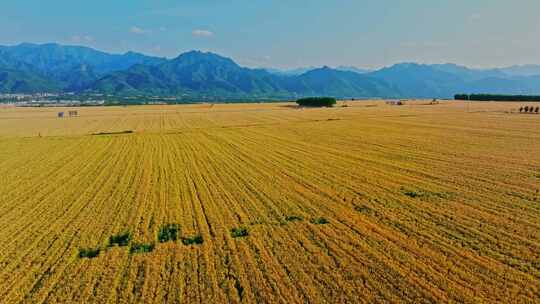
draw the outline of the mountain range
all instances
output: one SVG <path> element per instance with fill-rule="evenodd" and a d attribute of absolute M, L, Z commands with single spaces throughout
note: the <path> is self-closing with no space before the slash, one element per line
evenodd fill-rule
<path fill-rule="evenodd" d="M 402 63 L 376 70 L 370 70 L 344 66 L 338 67 L 307 68 L 285 71 L 273 69 L 253 69 L 240 66 L 231 59 L 212 53 L 196 51 L 184 53 L 173 59 L 154 57 L 132 52 L 121 54 L 111 54 L 80 46 L 65 46 L 57 44 L 36 44 L 25 43 L 14 46 L 0 46 L 0 93 L 68 92 L 83 93 L 101 93 L 127 96 L 131 95 L 184 96 L 196 98 L 237 98 L 291 98 L 307 96 L 323 96 L 366 98 L 372 97 L 389 98 L 449 98 L 458 93 L 527 94 L 540 94 L 540 66 L 528 65 L 494 69 L 473 69 L 453 64 L 432 64 Z"/>

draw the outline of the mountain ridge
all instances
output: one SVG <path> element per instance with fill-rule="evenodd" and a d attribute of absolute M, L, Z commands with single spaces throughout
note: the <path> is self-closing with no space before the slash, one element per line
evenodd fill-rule
<path fill-rule="evenodd" d="M 151 67 L 140 65 L 135 66 L 125 71 L 116 72 L 97 81 L 89 90 L 114 94 L 137 94 L 141 95 L 154 94 L 176 95 L 181 94 L 200 94 L 216 96 L 260 96 L 281 97 L 327 95 L 372 97 L 390 90 L 382 81 L 371 79 L 352 72 L 346 72 L 325 68 L 310 71 L 297 76 L 284 76 L 272 74 L 263 69 L 253 69 L 242 67 L 230 59 L 210 52 L 191 51 L 159 65 Z M 321 85 L 321 79 L 325 79 L 326 85 Z"/>
<path fill-rule="evenodd" d="M 9 56 L 9 62 L 16 62 L 33 68 L 32 73 L 37 77 L 44 77 L 51 81 L 57 82 L 57 86 L 66 91 L 76 91 L 81 90 L 104 75 L 114 71 L 126 69 L 135 64 L 143 63 L 149 65 L 155 64 L 163 61 L 164 59 L 148 56 L 133 52 L 128 52 L 124 54 L 112 54 L 82 46 L 66 46 L 54 43 L 39 44 L 27 43 L 22 43 L 14 46 L 0 46 L 0 58 Z M 30 72 L 29 69 L 20 69 L 20 72 Z"/>
<path fill-rule="evenodd" d="M 474 69 L 452 63 L 438 64 L 400 63 L 372 71 L 349 66 L 311 68 L 303 68 L 287 71 L 242 67 L 230 58 L 209 52 L 193 51 L 185 52 L 171 59 L 149 56 L 130 51 L 123 54 L 112 54 L 82 46 L 65 46 L 54 43 L 41 44 L 23 43 L 15 46 L 0 46 L 0 92 L 9 93 L 55 92 L 102 93 L 117 95 L 159 95 L 205 97 L 271 97 L 284 98 L 325 95 L 343 98 L 450 98 L 459 93 L 536 94 L 540 94 L 540 65 L 527 65 L 490 69 Z"/>

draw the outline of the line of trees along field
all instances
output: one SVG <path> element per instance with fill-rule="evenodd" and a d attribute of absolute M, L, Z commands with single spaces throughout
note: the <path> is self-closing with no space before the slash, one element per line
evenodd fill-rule
<path fill-rule="evenodd" d="M 540 102 L 540 96 L 536 95 L 507 95 L 485 94 L 456 94 L 454 98 L 456 100 L 460 100 L 483 101 L 521 101 Z"/>
<path fill-rule="evenodd" d="M 524 107 L 520 107 L 519 112 L 522 113 L 534 113 L 538 114 L 540 112 L 540 108 L 539 106 L 535 107 L 531 106 L 526 106 Z"/>
<path fill-rule="evenodd" d="M 295 102 L 300 106 L 313 107 L 331 107 L 335 105 L 336 104 L 336 100 L 335 98 L 327 97 L 309 97 L 311 98 L 306 98 L 299 99 Z"/>

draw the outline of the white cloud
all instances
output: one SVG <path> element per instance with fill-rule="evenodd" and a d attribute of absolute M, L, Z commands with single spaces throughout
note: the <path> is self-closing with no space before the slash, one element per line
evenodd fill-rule
<path fill-rule="evenodd" d="M 198 29 L 192 31 L 192 35 L 198 37 L 211 37 L 215 34 L 214 33 L 208 30 Z"/>
<path fill-rule="evenodd" d="M 151 33 L 151 30 L 141 28 L 136 26 L 132 26 L 130 29 L 130 32 L 134 34 L 142 35 Z"/>

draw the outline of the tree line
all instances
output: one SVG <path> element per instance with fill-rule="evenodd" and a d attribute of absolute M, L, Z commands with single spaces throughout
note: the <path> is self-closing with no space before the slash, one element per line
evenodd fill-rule
<path fill-rule="evenodd" d="M 534 113 L 538 114 L 540 111 L 540 107 L 538 106 L 535 107 L 531 106 L 523 106 L 525 107 L 520 107 L 519 112 L 522 113 Z"/>
<path fill-rule="evenodd" d="M 459 100 L 482 101 L 523 101 L 536 102 L 540 101 L 540 96 L 536 95 L 508 95 L 486 94 L 456 94 L 454 97 L 455 100 Z"/>
<path fill-rule="evenodd" d="M 335 98 L 327 97 L 309 97 L 311 98 L 306 98 L 299 99 L 295 102 L 300 106 L 313 107 L 332 107 L 336 104 L 336 100 Z"/>

